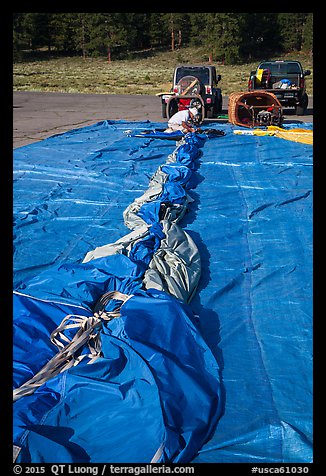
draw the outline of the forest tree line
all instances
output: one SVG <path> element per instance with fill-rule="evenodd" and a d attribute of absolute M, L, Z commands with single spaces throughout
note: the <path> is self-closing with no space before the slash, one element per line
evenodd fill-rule
<path fill-rule="evenodd" d="M 173 50 L 188 46 L 203 46 L 207 51 L 208 57 L 213 61 L 222 61 L 226 64 L 234 64 L 255 59 L 256 55 L 270 55 L 295 51 L 313 52 L 313 13 L 307 13 L 13 13 L 13 46 L 14 60 L 19 60 L 23 58 L 24 53 L 44 50 L 51 54 L 80 55 L 84 57 L 107 56 L 109 60 L 131 58 L 134 52 L 152 49 Z"/>

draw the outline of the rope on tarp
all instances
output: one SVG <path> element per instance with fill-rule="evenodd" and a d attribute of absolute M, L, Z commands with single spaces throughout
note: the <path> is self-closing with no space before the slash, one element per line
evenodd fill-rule
<path fill-rule="evenodd" d="M 67 315 L 56 329 L 51 333 L 50 340 L 60 351 L 42 367 L 34 376 L 19 387 L 13 390 L 13 400 L 14 402 L 25 396 L 33 394 L 36 390 L 50 379 L 70 368 L 77 365 L 86 357 L 90 359 L 88 364 L 91 364 L 101 356 L 101 348 L 100 331 L 103 321 L 109 321 L 120 316 L 120 310 L 122 305 L 133 296 L 116 291 L 112 291 L 102 295 L 95 306 L 93 315 L 87 316 L 72 314 Z M 106 311 L 105 308 L 111 299 L 118 302 L 113 311 Z M 75 334 L 70 340 L 64 333 L 73 329 L 77 329 Z M 89 353 L 81 353 L 86 344 L 88 345 Z"/>

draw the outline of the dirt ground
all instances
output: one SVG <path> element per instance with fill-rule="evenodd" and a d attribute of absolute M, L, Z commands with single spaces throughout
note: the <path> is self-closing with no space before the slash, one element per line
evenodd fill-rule
<path fill-rule="evenodd" d="M 147 95 L 121 95 L 99 94 L 53 93 L 19 91 L 13 93 L 13 147 L 16 148 L 42 140 L 50 136 L 76 128 L 83 127 L 104 120 L 118 120 L 162 122 L 163 128 L 167 121 L 161 117 L 161 101 L 159 97 Z M 313 98 L 309 96 L 309 105 L 305 116 L 296 116 L 293 110 L 284 110 L 285 118 L 284 123 L 291 122 L 313 122 Z M 223 114 L 227 113 L 228 98 L 223 96 Z M 225 122 L 225 119 L 209 119 L 215 121 Z"/>

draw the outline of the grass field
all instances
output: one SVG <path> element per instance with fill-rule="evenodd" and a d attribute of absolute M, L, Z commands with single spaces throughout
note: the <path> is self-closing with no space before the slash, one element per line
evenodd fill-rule
<path fill-rule="evenodd" d="M 13 87 L 15 91 L 61 92 L 70 93 L 97 93 L 120 94 L 156 94 L 170 89 L 174 65 L 181 63 L 198 63 L 209 64 L 206 54 L 199 48 L 184 48 L 173 52 L 157 53 L 141 59 L 107 61 L 107 58 L 55 57 L 45 60 L 17 62 L 13 66 Z M 227 95 L 233 92 L 246 90 L 250 72 L 257 66 L 256 62 L 239 65 L 225 65 L 214 63 L 218 73 L 222 75 L 222 79 L 219 84 L 223 93 Z M 313 65 L 311 56 L 303 53 L 293 53 L 281 57 L 268 59 L 292 59 L 301 61 L 304 69 L 310 69 L 312 74 L 307 77 L 307 95 L 313 95 Z"/>

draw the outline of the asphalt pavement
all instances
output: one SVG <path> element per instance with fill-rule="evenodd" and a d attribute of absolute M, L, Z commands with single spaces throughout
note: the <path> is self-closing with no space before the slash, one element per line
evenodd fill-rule
<path fill-rule="evenodd" d="M 13 147 L 16 148 L 42 140 L 53 135 L 96 123 L 103 120 L 118 120 L 162 122 L 162 126 L 166 124 L 166 120 L 161 117 L 161 99 L 153 95 L 121 95 L 99 94 L 54 93 L 38 92 L 16 91 L 13 94 Z M 284 123 L 292 123 L 313 122 L 313 98 L 309 97 L 308 108 L 304 116 L 296 116 L 293 109 L 284 109 Z M 223 97 L 223 114 L 227 114 L 228 97 Z M 226 122 L 226 119 L 209 119 L 208 122 Z"/>

